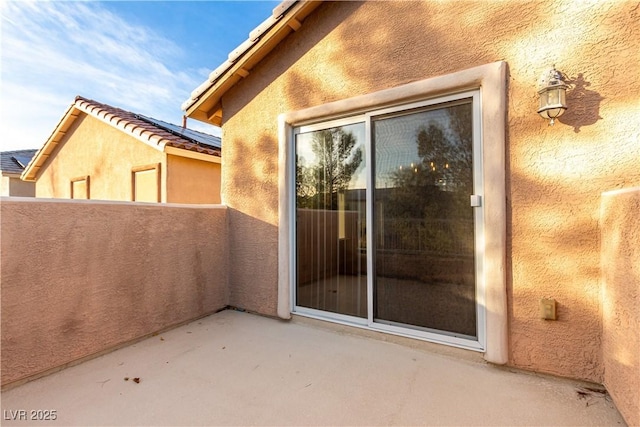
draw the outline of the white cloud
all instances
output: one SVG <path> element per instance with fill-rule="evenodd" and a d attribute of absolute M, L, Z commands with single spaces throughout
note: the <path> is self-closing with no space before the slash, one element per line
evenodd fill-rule
<path fill-rule="evenodd" d="M 91 99 L 178 124 L 181 120 L 180 105 L 206 77 L 208 70 L 198 69 L 183 69 L 180 62 L 186 57 L 180 46 L 149 28 L 131 25 L 97 3 L 73 2 L 5 2 L 1 9 L 2 21 L 2 54 L 0 125 L 2 150 L 41 147 L 77 94 Z M 218 134 L 213 128 L 206 128 L 208 132 Z"/>

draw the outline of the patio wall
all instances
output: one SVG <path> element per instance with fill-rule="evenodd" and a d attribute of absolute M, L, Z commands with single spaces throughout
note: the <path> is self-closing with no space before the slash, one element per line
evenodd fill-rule
<path fill-rule="evenodd" d="M 603 193 L 601 208 L 602 237 L 601 256 L 602 260 L 603 304 L 603 343 L 604 383 L 626 421 L 631 426 L 640 426 L 640 215 L 640 186 L 632 189 Z"/>
<path fill-rule="evenodd" d="M 2 198 L 1 211 L 2 254 L 1 271 L 2 385 L 28 378 L 219 310 L 228 304 L 227 209 L 223 206 L 158 205 L 126 202 L 108 202 Z"/>

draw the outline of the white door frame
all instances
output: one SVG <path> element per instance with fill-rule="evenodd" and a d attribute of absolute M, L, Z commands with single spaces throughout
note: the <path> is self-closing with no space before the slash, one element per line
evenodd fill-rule
<path fill-rule="evenodd" d="M 479 126 L 482 142 L 482 181 L 484 185 L 482 204 L 484 231 L 484 240 L 476 243 L 476 256 L 482 257 L 483 274 L 482 278 L 486 284 L 483 307 L 485 314 L 484 322 L 485 326 L 484 344 L 475 349 L 484 352 L 485 360 L 502 365 L 508 361 L 507 332 L 507 305 L 505 268 L 506 260 L 505 147 L 507 63 L 500 61 L 442 76 L 435 77 L 370 94 L 283 114 L 279 118 L 279 191 L 280 195 L 278 313 L 281 318 L 290 318 L 294 308 L 291 284 L 295 282 L 295 267 L 292 262 L 292 244 L 291 237 L 295 235 L 295 214 L 294 209 L 295 193 L 292 189 L 292 181 L 295 177 L 295 159 L 292 155 L 293 127 L 332 120 L 403 105 L 409 105 L 417 100 L 426 101 L 473 90 L 478 90 L 480 120 L 474 120 L 474 127 Z M 429 340 L 453 345 L 457 343 L 438 340 L 439 336 Z M 347 319 L 343 319 L 345 323 L 352 323 Z M 370 327 L 368 320 L 366 327 Z"/>

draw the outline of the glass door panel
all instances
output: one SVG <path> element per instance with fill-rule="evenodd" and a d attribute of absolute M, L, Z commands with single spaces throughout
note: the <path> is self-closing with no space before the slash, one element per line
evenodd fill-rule
<path fill-rule="evenodd" d="M 374 155 L 373 221 L 375 246 L 373 298 L 374 322 L 467 337 L 477 337 L 473 209 L 470 205 L 470 196 L 473 192 L 473 163 L 472 101 L 470 99 L 427 109 L 408 111 L 375 119 L 372 124 Z"/>
<path fill-rule="evenodd" d="M 300 133 L 295 135 L 296 180 L 296 287 L 295 292 L 296 306 L 360 317 L 367 319 L 366 224 L 365 123 L 347 125 Z"/>

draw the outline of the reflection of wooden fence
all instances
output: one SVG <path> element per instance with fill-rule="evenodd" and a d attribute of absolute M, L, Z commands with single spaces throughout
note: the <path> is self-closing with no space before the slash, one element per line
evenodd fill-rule
<path fill-rule="evenodd" d="M 442 254 L 453 256 L 468 256 L 473 254 L 474 248 L 474 226 L 472 221 L 457 219 L 438 219 L 434 220 L 412 219 L 386 219 L 379 225 L 377 235 L 377 250 L 407 253 Z"/>
<path fill-rule="evenodd" d="M 303 284 L 342 274 L 347 275 L 357 274 L 365 269 L 359 257 L 358 242 L 358 211 L 340 211 L 305 209 L 297 209 L 297 261 L 298 283 Z"/>
<path fill-rule="evenodd" d="M 445 283 L 467 284 L 473 287 L 474 279 L 474 259 L 473 255 L 465 256 L 452 256 L 444 254 L 429 254 L 425 253 L 377 250 L 376 254 L 375 271 L 377 276 L 400 279 L 417 280 L 426 283 L 436 282 Z"/>
<path fill-rule="evenodd" d="M 429 220 L 413 219 L 385 219 L 384 227 L 378 227 L 376 247 L 376 273 L 383 276 L 426 281 L 440 281 L 452 283 L 473 283 L 474 260 L 474 237 L 473 222 L 456 219 Z M 357 211 L 341 211 L 306 209 L 297 209 L 297 272 L 299 285 L 340 275 L 351 275 L 366 274 L 366 252 L 359 248 L 358 240 L 364 240 L 364 236 L 359 235 L 360 225 Z"/>

